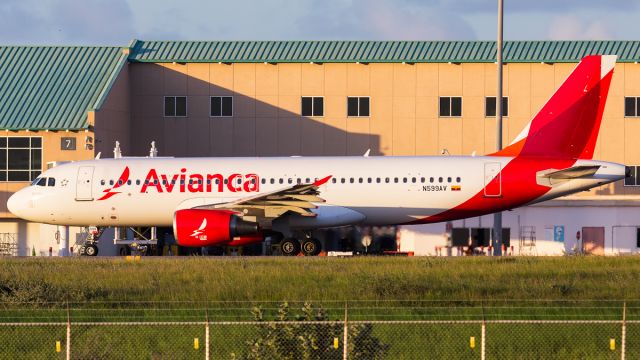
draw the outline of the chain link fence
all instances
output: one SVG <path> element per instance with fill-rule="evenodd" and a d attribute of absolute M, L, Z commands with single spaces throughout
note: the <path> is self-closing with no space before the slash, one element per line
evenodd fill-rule
<path fill-rule="evenodd" d="M 305 304 L 294 311 L 287 306 L 243 308 L 238 307 L 193 309 L 101 309 L 105 312 L 82 309 L 56 309 L 33 318 L 52 319 L 66 317 L 66 321 L 5 321 L 22 317 L 24 309 L 16 313 L 4 308 L 0 313 L 0 359 L 259 359 L 428 359 L 639 359 L 640 352 L 640 308 L 592 307 L 570 308 L 537 307 L 515 312 L 508 307 L 473 307 L 445 308 L 434 311 L 433 307 L 408 308 L 398 307 L 377 308 L 357 307 L 351 310 L 337 308 L 315 308 Z M 254 320 L 226 321 L 223 317 L 235 317 L 242 312 L 249 313 Z M 145 319 L 157 318 L 159 314 L 172 321 L 145 321 Z M 414 320 L 397 320 L 402 317 L 418 318 Z M 95 321 L 86 321 L 92 312 Z M 538 319 L 545 316 L 565 319 Z M 192 321 L 197 316 L 201 316 L 201 321 Z M 129 317 L 136 321 L 122 321 Z"/>

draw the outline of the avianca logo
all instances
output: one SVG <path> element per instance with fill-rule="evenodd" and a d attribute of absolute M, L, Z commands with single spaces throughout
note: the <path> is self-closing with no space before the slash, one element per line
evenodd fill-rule
<path fill-rule="evenodd" d="M 207 225 L 207 220 L 208 219 L 204 218 L 202 223 L 198 229 L 193 231 L 193 232 L 190 236 L 194 237 L 202 241 L 206 241 L 207 240 L 207 236 L 206 235 L 202 235 Z"/>
<path fill-rule="evenodd" d="M 113 187 L 104 190 L 102 191 L 106 194 L 97 200 L 104 200 L 108 199 L 117 194 L 121 192 L 119 191 L 114 191 L 114 189 L 116 189 L 120 187 L 126 183 L 129 179 L 130 171 L 128 167 L 129 166 L 127 166 Z"/>
<path fill-rule="evenodd" d="M 219 174 L 188 174 L 186 168 L 182 168 L 179 173 L 173 174 L 159 174 L 156 169 L 150 169 L 140 189 L 140 193 L 146 193 L 150 191 L 155 191 L 159 193 L 173 193 L 171 192 L 189 193 L 234 192 L 259 192 L 259 178 L 257 174 L 244 174 L 236 173 L 226 176 Z M 126 184 L 130 176 L 130 170 L 127 166 L 113 187 L 103 190 L 105 194 L 97 200 L 106 200 L 121 192 L 115 190 Z"/>

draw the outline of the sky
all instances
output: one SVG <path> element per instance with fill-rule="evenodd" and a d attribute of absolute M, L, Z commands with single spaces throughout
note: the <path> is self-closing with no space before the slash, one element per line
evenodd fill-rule
<path fill-rule="evenodd" d="M 0 44 L 127 45 L 131 39 L 152 40 L 494 40 L 496 35 L 497 0 L 270 0 L 266 1 L 230 0 L 1 0 L 0 5 Z M 640 0 L 505 0 L 504 40 L 640 40 Z"/>

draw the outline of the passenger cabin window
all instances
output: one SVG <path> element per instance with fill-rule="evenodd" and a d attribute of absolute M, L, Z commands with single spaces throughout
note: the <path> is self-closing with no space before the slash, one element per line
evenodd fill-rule
<path fill-rule="evenodd" d="M 164 117 L 187 117 L 187 100 L 186 96 L 164 96 Z"/>
<path fill-rule="evenodd" d="M 233 97 L 229 96 L 212 96 L 210 99 L 210 117 L 229 117 L 233 116 Z"/>
<path fill-rule="evenodd" d="M 439 97 L 439 117 L 462 117 L 462 97 Z"/>
<path fill-rule="evenodd" d="M 485 117 L 495 117 L 497 113 L 497 108 L 496 97 L 486 97 L 485 100 Z M 503 97 L 502 104 L 502 114 L 505 118 L 506 117 L 508 116 L 508 99 L 507 97 Z"/>
<path fill-rule="evenodd" d="M 366 117 L 370 116 L 370 97 L 347 97 L 347 117 Z"/>
<path fill-rule="evenodd" d="M 301 116 L 307 116 L 322 117 L 324 114 L 324 97 L 305 97 L 307 96 L 301 98 Z"/>

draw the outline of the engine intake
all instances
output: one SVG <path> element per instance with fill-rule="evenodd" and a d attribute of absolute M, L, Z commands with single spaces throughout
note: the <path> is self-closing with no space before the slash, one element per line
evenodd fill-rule
<path fill-rule="evenodd" d="M 246 221 L 241 218 L 234 212 L 226 210 L 215 210 L 183 209 L 175 212 L 173 226 L 175 239 L 179 245 L 183 246 L 196 247 L 216 245 L 220 245 L 230 242 L 234 237 L 258 234 L 259 232 L 257 223 Z"/>

